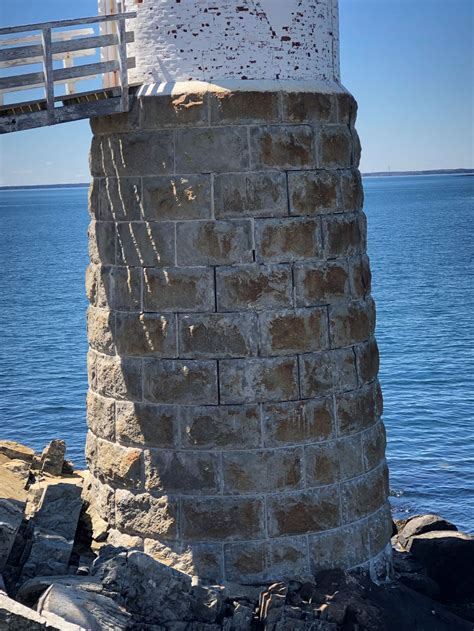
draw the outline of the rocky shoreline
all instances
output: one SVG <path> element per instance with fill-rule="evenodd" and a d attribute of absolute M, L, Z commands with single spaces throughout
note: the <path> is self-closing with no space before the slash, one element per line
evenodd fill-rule
<path fill-rule="evenodd" d="M 299 576 L 287 582 L 259 585 L 209 585 L 160 563 L 133 546 L 131 538 L 121 540 L 108 531 L 107 523 L 91 512 L 87 499 L 90 488 L 87 471 L 77 471 L 65 460 L 66 444 L 55 439 L 39 454 L 25 446 L 9 441 L 0 441 L 0 629 L 19 630 L 54 629 L 71 631 L 90 630 L 191 630 L 198 631 L 263 629 L 278 631 L 408 630 L 473 631 L 474 622 L 474 537 L 458 532 L 456 526 L 436 515 L 422 515 L 394 522 L 393 550 L 394 568 L 391 580 L 377 585 L 361 571 L 326 571 L 313 576 Z"/>

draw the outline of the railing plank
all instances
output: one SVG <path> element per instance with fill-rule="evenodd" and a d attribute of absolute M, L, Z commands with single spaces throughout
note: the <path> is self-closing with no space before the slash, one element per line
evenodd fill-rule
<path fill-rule="evenodd" d="M 0 78 L 0 90 L 8 92 L 13 88 L 29 89 L 31 87 L 37 87 L 38 83 L 41 87 L 44 83 L 44 72 L 36 72 L 34 73 L 29 73 L 21 75 L 16 75 L 9 77 Z"/>
<path fill-rule="evenodd" d="M 33 84 L 29 84 L 25 86 L 21 86 L 10 88 L 0 88 L 0 95 L 4 95 L 15 92 L 36 89 L 44 87 L 44 80 L 40 80 L 42 81 Z M 73 82 L 75 83 L 89 80 L 93 80 L 97 79 L 97 75 L 90 75 L 86 76 L 74 78 Z M 63 81 L 55 81 L 55 83 L 64 84 L 68 82 L 68 79 Z M 41 75 L 44 73 L 40 73 Z"/>
<path fill-rule="evenodd" d="M 0 61 L 0 68 L 12 68 L 42 63 L 42 55 L 41 53 L 37 56 L 26 57 L 17 59 L 12 59 L 8 61 Z M 71 58 L 93 56 L 97 53 L 96 49 L 89 49 L 60 53 L 53 53 L 53 61 L 62 61 L 67 58 Z M 1 50 L 0 52 L 0 59 L 1 57 Z"/>
<path fill-rule="evenodd" d="M 136 12 L 128 12 L 126 13 L 104 16 L 96 16 L 66 20 L 30 24 L 13 27 L 0 28 L 0 35 L 7 35 L 17 33 L 39 30 L 46 28 L 56 28 L 80 25 L 110 22 L 119 19 L 132 19 L 136 17 Z"/>
<path fill-rule="evenodd" d="M 52 52 L 54 60 L 63 60 L 66 53 L 71 53 L 72 57 L 81 56 L 91 56 L 96 53 L 95 48 L 102 47 L 113 46 L 118 44 L 118 38 L 116 34 L 107 34 L 107 35 L 88 37 L 78 39 L 52 42 Z M 0 50 L 0 68 L 12 67 L 37 63 L 41 63 L 41 58 L 43 50 L 41 44 L 15 47 Z M 131 44 L 134 40 L 134 33 L 129 31 L 126 34 L 126 42 Z"/>
<path fill-rule="evenodd" d="M 52 47 L 53 53 L 76 51 L 89 48 L 96 48 L 116 45 L 118 42 L 117 34 L 107 34 L 92 37 L 84 38 L 61 42 L 55 42 Z M 134 40 L 134 33 L 130 31 L 126 31 L 126 42 L 131 44 Z"/>
<path fill-rule="evenodd" d="M 70 68 L 65 68 L 53 70 L 53 79 L 55 82 L 62 81 L 72 78 L 95 74 L 95 75 L 115 71 L 119 69 L 119 65 L 118 61 L 113 60 L 106 62 L 99 62 L 92 64 L 87 64 Z"/>
<path fill-rule="evenodd" d="M 94 35 L 94 29 L 90 27 L 83 29 L 74 29 L 62 32 L 52 32 L 52 42 L 59 41 L 65 39 L 69 39 L 91 35 Z M 30 43 L 41 44 L 41 35 L 26 35 L 25 36 L 16 38 L 0 39 L 0 48 L 7 46 L 17 46 Z"/>
<path fill-rule="evenodd" d="M 0 95 L 4 95 L 13 92 L 35 89 L 44 87 L 44 81 L 43 72 L 33 73 L 29 75 L 15 75 L 15 77 L 8 77 L 4 79 L 0 79 Z M 2 85 L 2 81 L 12 78 L 21 78 L 28 76 L 34 76 L 35 83 L 21 83 L 21 85 L 11 86 L 13 87 Z M 97 74 L 90 74 L 92 75 L 82 76 L 74 78 L 74 83 L 87 80 L 93 80 L 97 78 Z M 127 66 L 129 70 L 135 67 L 135 58 L 132 57 L 127 59 Z M 55 83 L 67 83 L 68 79 L 62 80 L 54 79 Z M 76 68 L 83 68 L 86 66 L 79 66 Z M 103 89 L 109 89 L 108 87 Z"/>

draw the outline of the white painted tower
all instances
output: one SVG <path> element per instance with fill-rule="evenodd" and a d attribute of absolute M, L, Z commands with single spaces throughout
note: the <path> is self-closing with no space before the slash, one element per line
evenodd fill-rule
<path fill-rule="evenodd" d="M 377 347 L 374 337 L 375 309 L 371 296 L 362 185 L 358 168 L 361 147 L 354 127 L 357 105 L 340 83 L 337 0 L 126 0 L 124 9 L 136 11 L 135 42 L 129 50 L 137 62 L 129 80 L 139 86 L 130 113 L 95 119 L 91 158 L 91 263 L 88 273 L 89 398 L 87 456 L 91 473 L 91 499 L 109 528 L 109 541 L 137 545 L 167 564 L 212 580 L 262 581 L 299 576 L 327 568 L 366 566 L 378 577 L 389 568 L 391 526 Z"/>

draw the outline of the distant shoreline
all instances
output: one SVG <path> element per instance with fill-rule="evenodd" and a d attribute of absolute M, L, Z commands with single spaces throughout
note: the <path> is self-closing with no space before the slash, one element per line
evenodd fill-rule
<path fill-rule="evenodd" d="M 439 175 L 465 175 L 474 176 L 474 169 L 447 169 L 443 170 L 406 171 L 386 171 L 361 173 L 363 177 L 383 177 L 416 176 Z M 0 191 L 13 190 L 42 189 L 78 188 L 90 187 L 88 182 L 86 183 L 75 183 L 32 185 L 0 186 Z"/>
<path fill-rule="evenodd" d="M 362 177 L 380 177 L 403 176 L 416 176 L 439 175 L 474 175 L 474 169 L 445 169 L 443 170 L 438 170 L 409 171 L 390 171 L 372 172 L 362 173 Z"/>

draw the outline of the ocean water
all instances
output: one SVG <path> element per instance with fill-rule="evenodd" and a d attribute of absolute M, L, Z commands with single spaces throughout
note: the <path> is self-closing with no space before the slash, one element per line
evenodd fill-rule
<path fill-rule="evenodd" d="M 397 516 L 420 512 L 439 512 L 467 531 L 474 532 L 474 177 L 456 176 L 365 178 L 366 210 L 369 222 L 369 247 L 373 276 L 373 293 L 377 303 L 377 333 L 381 354 L 381 379 L 384 395 L 392 494 L 391 501 Z M 86 357 L 84 272 L 87 264 L 87 189 L 0 190 L 0 263 L 0 437 L 22 441 L 40 450 L 53 437 L 67 438 L 69 458 L 82 467 L 85 431 Z"/>

